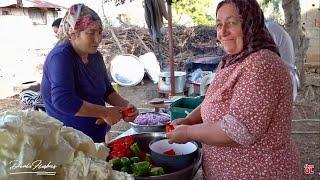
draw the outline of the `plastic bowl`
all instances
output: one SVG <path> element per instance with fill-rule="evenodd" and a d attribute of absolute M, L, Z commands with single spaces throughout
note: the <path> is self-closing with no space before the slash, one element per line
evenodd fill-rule
<path fill-rule="evenodd" d="M 160 139 L 150 142 L 149 146 L 151 153 L 153 161 L 157 167 L 158 166 L 164 167 L 165 172 L 168 173 L 178 171 L 187 167 L 193 163 L 195 158 L 197 157 L 198 151 L 198 147 L 197 143 L 193 142 L 189 142 L 184 144 L 175 144 L 177 143 L 170 144 L 168 143 L 168 139 Z M 164 152 L 169 150 L 172 149 L 175 151 L 176 155 L 170 155 L 164 154 Z"/>

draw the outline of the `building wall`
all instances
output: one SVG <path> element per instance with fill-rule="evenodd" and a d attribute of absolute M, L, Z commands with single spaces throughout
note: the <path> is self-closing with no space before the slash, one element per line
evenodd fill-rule
<path fill-rule="evenodd" d="M 309 63 L 320 63 L 320 1 L 318 0 L 300 0 L 301 12 L 301 19 L 303 28 L 305 31 L 305 33 L 310 40 L 309 49 L 308 47 L 306 62 Z"/>
<path fill-rule="evenodd" d="M 28 16 L 28 10 L 24 8 L 0 8 L 0 15 L 7 15 L 3 13 L 5 12 L 5 11 L 10 13 L 8 15 L 23 16 Z"/>
<path fill-rule="evenodd" d="M 58 13 L 56 11 L 48 10 L 44 10 L 33 8 L 1 8 L 0 6 L 0 16 L 5 16 L 3 17 L 4 19 L 6 15 L 13 16 L 27 16 L 33 21 L 31 22 L 35 24 L 33 25 L 51 25 L 52 22 L 58 17 Z"/>
<path fill-rule="evenodd" d="M 51 26 L 52 22 L 58 17 L 58 13 L 54 11 L 41 10 L 39 14 L 39 9 L 29 8 L 0 8 L 0 24 L 5 24 L 5 26 L 1 26 L 1 30 L 0 37 L 2 43 L 0 43 L 0 49 L 7 48 L 11 50 L 17 49 L 21 49 L 22 52 L 26 49 L 43 49 L 52 48 L 52 47 L 56 40 L 56 38 Z M 8 13 L 10 14 L 2 15 L 4 11 L 10 12 Z"/>

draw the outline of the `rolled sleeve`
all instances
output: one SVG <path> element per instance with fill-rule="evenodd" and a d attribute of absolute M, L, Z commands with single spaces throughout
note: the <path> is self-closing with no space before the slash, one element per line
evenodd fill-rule
<path fill-rule="evenodd" d="M 224 116 L 221 125 L 221 129 L 232 139 L 236 142 L 246 147 L 247 147 L 255 141 L 255 137 L 251 134 L 250 133 L 246 126 L 239 121 L 234 117 L 231 115 L 228 114 Z"/>

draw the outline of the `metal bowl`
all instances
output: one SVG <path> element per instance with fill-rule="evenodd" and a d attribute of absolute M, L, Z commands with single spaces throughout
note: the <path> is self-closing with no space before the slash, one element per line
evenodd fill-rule
<path fill-rule="evenodd" d="M 148 132 L 165 132 L 165 126 L 166 126 L 165 124 L 157 125 L 141 125 L 133 122 L 129 122 L 132 126 L 135 131 L 139 133 Z M 140 114 L 144 114 L 149 113 L 157 114 L 170 117 L 168 114 L 155 112 L 147 112 L 143 113 Z"/>
<path fill-rule="evenodd" d="M 195 175 L 200 167 L 202 159 L 202 152 L 200 148 L 197 153 L 197 157 L 195 158 L 194 162 L 187 167 L 183 169 L 169 174 L 165 174 L 161 176 L 157 176 L 139 177 L 135 177 L 136 180 L 175 180 L 179 179 L 188 180 L 192 180 Z M 167 136 L 163 133 L 139 133 L 141 134 L 136 134 L 132 135 L 140 148 L 145 152 L 146 152 L 150 153 L 149 144 L 152 141 L 165 138 Z M 112 143 L 115 139 L 108 143 Z"/>
<path fill-rule="evenodd" d="M 135 131 L 139 133 L 148 132 L 164 132 L 165 130 L 165 126 L 167 125 L 140 125 L 132 122 L 128 122 L 132 125 L 132 127 Z"/>

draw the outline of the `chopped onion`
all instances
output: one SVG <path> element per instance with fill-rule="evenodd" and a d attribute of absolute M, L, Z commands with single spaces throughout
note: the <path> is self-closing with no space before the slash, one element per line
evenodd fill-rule
<path fill-rule="evenodd" d="M 137 117 L 134 121 L 134 123 L 141 125 L 163 125 L 170 121 L 170 117 L 166 115 L 155 113 L 145 113 L 137 116 Z"/>

